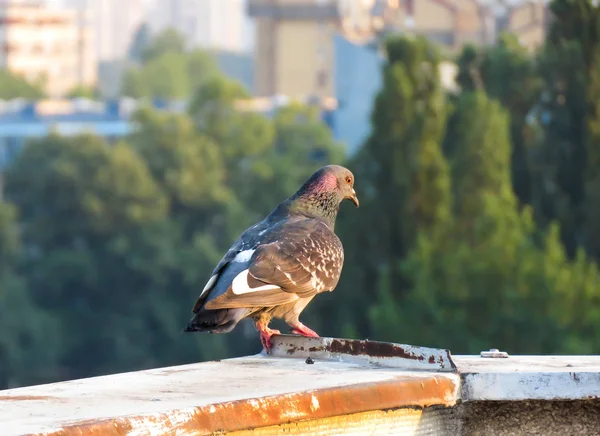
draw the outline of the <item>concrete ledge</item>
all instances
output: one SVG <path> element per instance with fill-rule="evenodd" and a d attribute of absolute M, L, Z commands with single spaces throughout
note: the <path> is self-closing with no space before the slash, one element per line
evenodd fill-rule
<path fill-rule="evenodd" d="M 582 400 L 600 398 L 600 356 L 514 356 L 504 359 L 488 359 L 477 356 L 452 356 L 461 376 L 461 401 L 514 401 L 537 400 Z"/>
<path fill-rule="evenodd" d="M 430 377 L 406 378 L 400 377 L 395 380 L 308 391 L 267 397 L 247 399 L 189 408 L 175 409 L 163 413 L 132 415 L 117 418 L 89 420 L 66 424 L 58 431 L 44 432 L 45 436 L 62 436 L 87 434 L 110 435 L 150 434 L 210 434 L 223 431 L 230 432 L 284 424 L 292 422 L 312 420 L 351 415 L 359 412 L 384 410 L 405 407 L 422 407 L 442 404 L 450 406 L 454 404 L 456 385 L 451 379 Z"/>
<path fill-rule="evenodd" d="M 472 434 L 469 429 L 494 427 L 496 404 L 504 410 L 519 410 L 519 404 L 562 404 L 569 399 L 574 414 L 579 413 L 591 429 L 599 420 L 592 411 L 600 410 L 600 358 L 599 356 L 513 356 L 501 359 L 472 356 L 451 356 L 448 351 L 403 345 L 327 338 L 314 339 L 281 336 L 276 338 L 272 356 L 263 355 L 136 372 L 0 391 L 0 436 L 42 435 L 47 436 L 93 435 L 116 436 L 235 433 L 244 434 L 277 434 L 284 430 L 292 434 L 350 434 L 374 434 L 449 435 Z M 545 409 L 554 415 L 561 411 L 532 405 L 531 410 Z M 529 415 L 523 412 L 520 419 L 527 420 Z M 561 431 L 570 426 L 566 421 Z"/>
<path fill-rule="evenodd" d="M 2 436 L 41 435 L 49 436 L 86 435 L 111 435 L 182 434 L 208 434 L 218 431 L 232 431 L 275 425 L 308 419 L 317 419 L 369 411 L 405 407 L 452 406 L 458 397 L 459 379 L 457 374 L 401 371 L 369 365 L 315 359 L 314 364 L 307 364 L 303 359 L 281 358 L 260 355 L 256 356 L 129 373 L 16 389 L 0 392 L 0 421 L 2 425 Z"/>

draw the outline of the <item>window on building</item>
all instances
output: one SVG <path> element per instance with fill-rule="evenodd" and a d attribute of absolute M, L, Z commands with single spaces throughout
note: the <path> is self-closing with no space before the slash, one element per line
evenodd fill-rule
<path fill-rule="evenodd" d="M 15 53 L 15 52 L 19 51 L 19 47 L 16 44 L 9 42 L 4 45 L 4 52 L 7 54 Z"/>
<path fill-rule="evenodd" d="M 323 62 L 325 61 L 327 56 L 327 52 L 325 48 L 325 47 L 320 46 L 317 50 L 317 60 L 322 63 Z"/>
<path fill-rule="evenodd" d="M 323 70 L 320 70 L 317 74 L 317 87 L 319 88 L 323 88 L 327 86 L 328 80 L 328 75 L 327 71 Z"/>

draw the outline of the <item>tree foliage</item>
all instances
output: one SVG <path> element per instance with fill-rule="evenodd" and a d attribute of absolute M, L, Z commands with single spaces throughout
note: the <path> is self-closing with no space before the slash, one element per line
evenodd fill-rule
<path fill-rule="evenodd" d="M 343 205 L 336 228 L 345 246 L 345 265 L 337 291 L 316 297 L 302 318 L 323 335 L 367 338 L 450 348 L 455 353 L 475 353 L 495 346 L 512 353 L 598 353 L 600 349 L 600 275 L 597 265 L 600 248 L 600 150 L 598 37 L 599 9 L 591 0 L 555 0 L 551 6 L 555 16 L 544 48 L 529 54 L 511 35 L 503 35 L 495 45 L 482 48 L 466 47 L 458 58 L 460 91 L 447 95 L 438 76 L 439 58 L 434 46 L 423 38 L 391 37 L 386 43 L 386 61 L 382 69 L 383 87 L 373 103 L 371 137 L 350 160 L 320 118 L 319 108 L 294 103 L 265 115 L 246 108 L 247 93 L 242 86 L 219 75 L 207 53 L 187 50 L 183 41 L 171 31 L 147 41 L 141 28 L 135 40 L 141 65 L 130 70 L 125 88 L 137 96 L 188 99 L 187 111 L 174 114 L 144 107 L 134 116 L 134 131 L 121 142 L 111 143 L 91 135 L 68 137 L 53 135 L 30 142 L 6 169 L 4 201 L 0 203 L 0 386 L 10 386 L 255 353 L 260 345 L 253 327 L 246 322 L 229 335 L 180 335 L 190 309 L 213 267 L 240 232 L 264 216 L 322 164 L 343 163 L 354 172 L 361 208 Z"/>
<path fill-rule="evenodd" d="M 538 73 L 536 61 L 519 42 L 516 36 L 502 33 L 496 45 L 479 49 L 472 46 L 465 47 L 458 60 L 459 71 L 457 77 L 457 82 L 463 92 L 484 91 L 491 97 L 498 100 L 508 111 L 510 118 L 510 127 L 512 147 L 511 152 L 511 170 L 513 187 L 520 201 L 524 203 L 531 203 L 531 163 L 529 158 L 531 130 L 527 122 L 527 117 L 539 100 L 542 89 L 542 79 Z M 450 131 L 448 137 L 453 139 L 454 133 Z M 454 125 L 460 125 L 460 123 L 451 123 L 450 128 Z"/>
<path fill-rule="evenodd" d="M 339 288 L 350 290 L 342 297 L 322 297 L 313 304 L 328 315 L 326 328 L 333 328 L 332 334 L 347 336 L 367 335 L 374 332 L 365 311 L 371 304 L 386 270 L 393 285 L 395 294 L 400 298 L 409 288 L 406 274 L 401 269 L 400 260 L 406 256 L 415 242 L 415 235 L 420 230 L 436 235 L 448 224 L 451 210 L 451 200 L 449 168 L 441 149 L 447 117 L 447 106 L 437 73 L 439 58 L 434 46 L 424 39 L 392 38 L 386 44 L 387 62 L 382 69 L 383 87 L 374 101 L 372 116 L 372 133 L 366 144 L 348 164 L 355 174 L 361 204 L 360 211 L 343 211 L 338 227 L 345 249 L 345 265 Z M 317 327 L 325 324 L 324 320 L 315 317 L 311 320 Z M 345 304 L 340 305 L 338 298 L 344 298 Z"/>
<path fill-rule="evenodd" d="M 333 160 L 341 163 L 344 149 L 334 141 L 314 109 L 302 106 L 285 107 L 272 118 L 235 109 L 238 86 L 222 78 L 201 86 L 187 113 L 168 113 L 146 108 L 134 115 L 136 129 L 125 141 L 110 145 L 97 136 L 62 137 L 55 134 L 28 144 L 5 172 L 5 197 L 12 203 L 0 204 L 0 265 L 2 289 L 0 309 L 8 313 L 8 305 L 17 311 L 1 317 L 0 325 L 12 333 L 0 337 L 1 382 L 2 386 L 67 378 L 228 356 L 232 353 L 254 353 L 259 343 L 252 329 L 242 328 L 229 336 L 179 334 L 192 305 L 212 269 L 239 232 L 286 197 L 317 168 Z M 45 368 L 31 358 L 47 356 Z M 27 369 L 36 370 L 35 376 L 27 376 Z"/>
<path fill-rule="evenodd" d="M 544 97 L 540 103 L 539 120 L 541 134 L 535 150 L 536 173 L 534 180 L 534 203 L 538 219 L 543 225 L 554 218 L 561 223 L 562 238 L 569 253 L 572 257 L 579 247 L 584 247 L 593 253 L 599 245 L 598 239 L 590 240 L 597 222 L 592 202 L 596 190 L 587 181 L 593 183 L 599 168 L 595 153 L 594 124 L 597 116 L 595 108 L 597 74 L 596 59 L 599 43 L 600 6 L 591 0 L 556 0 L 550 5 L 554 18 L 544 49 L 540 57 L 540 73 L 544 82 Z"/>
<path fill-rule="evenodd" d="M 132 48 L 134 56 L 141 61 L 140 65 L 131 66 L 125 73 L 122 85 L 122 94 L 130 97 L 139 98 L 146 97 L 166 99 L 184 99 L 189 97 L 191 93 L 209 78 L 218 74 L 217 62 L 210 54 L 199 49 L 188 51 L 185 46 L 185 42 L 182 36 L 172 29 L 168 29 L 148 41 L 143 26 L 138 32 Z"/>
<path fill-rule="evenodd" d="M 73 98 L 79 98 L 96 99 L 100 97 L 99 90 L 93 87 L 82 86 L 78 86 L 69 91 L 66 97 Z"/>
<path fill-rule="evenodd" d="M 40 382 L 56 377 L 55 368 L 56 359 L 55 348 L 59 341 L 55 321 L 45 310 L 34 303 L 22 278 L 17 274 L 21 245 L 17 223 L 17 210 L 12 204 L 0 201 L 0 328 L 2 332 L 0 339 L 0 386 L 18 386 L 23 384 Z"/>
<path fill-rule="evenodd" d="M 44 91 L 41 83 L 31 83 L 18 75 L 6 70 L 0 70 L 0 99 L 7 100 L 19 98 L 30 99 L 38 99 L 44 97 Z"/>
<path fill-rule="evenodd" d="M 141 27 L 137 33 L 138 39 L 141 39 L 141 59 L 143 63 L 147 63 L 168 53 L 184 54 L 186 50 L 186 43 L 184 37 L 176 30 L 172 28 L 167 29 L 157 35 L 148 41 L 144 41 L 144 39 L 148 38 L 147 31 L 144 27 Z"/>

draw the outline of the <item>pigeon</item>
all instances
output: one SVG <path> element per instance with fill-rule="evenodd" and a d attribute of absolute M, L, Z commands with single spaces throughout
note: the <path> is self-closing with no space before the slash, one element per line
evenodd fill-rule
<path fill-rule="evenodd" d="M 299 315 L 317 294 L 334 290 L 338 283 L 343 266 L 344 254 L 342 243 L 334 231 L 336 218 L 342 201 L 346 199 L 351 200 L 357 208 L 359 203 L 354 187 L 354 176 L 348 169 L 337 165 L 329 165 L 318 170 L 290 197 L 275 207 L 266 218 L 244 231 L 216 266 L 192 309 L 193 316 L 184 329 L 185 332 L 229 333 L 243 318 L 251 318 L 254 322 L 264 349 L 269 355 L 271 348 L 271 337 L 281 332 L 268 328 L 272 318 L 283 319 L 291 328 L 291 333 L 311 337 L 320 336 L 299 321 Z"/>

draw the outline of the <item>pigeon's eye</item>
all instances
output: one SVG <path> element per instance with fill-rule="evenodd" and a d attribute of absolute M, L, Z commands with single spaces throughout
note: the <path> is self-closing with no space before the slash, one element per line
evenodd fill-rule
<path fill-rule="evenodd" d="M 349 176 L 347 176 L 346 179 L 346 183 L 348 184 L 352 184 L 352 178 Z"/>

